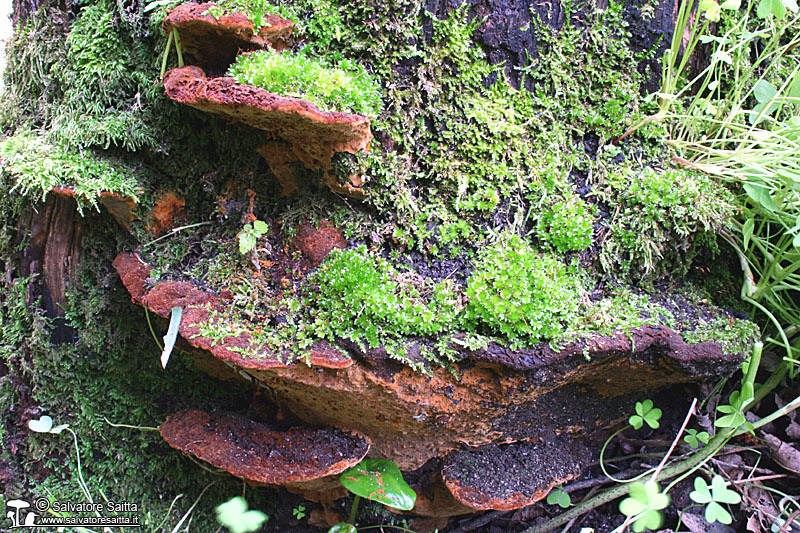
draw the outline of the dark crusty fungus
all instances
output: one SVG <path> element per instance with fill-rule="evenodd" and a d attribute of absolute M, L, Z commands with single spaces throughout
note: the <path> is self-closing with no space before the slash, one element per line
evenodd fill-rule
<path fill-rule="evenodd" d="M 544 498 L 554 487 L 578 476 L 590 460 L 589 450 L 575 439 L 562 437 L 551 437 L 545 443 L 519 442 L 500 446 L 490 445 L 478 450 L 464 450 L 452 453 L 446 458 L 442 473 L 443 480 L 457 502 L 476 510 L 512 510 L 530 505 Z"/>
<path fill-rule="evenodd" d="M 365 457 L 370 448 L 369 441 L 362 436 L 333 428 L 311 429 L 300 427 L 280 429 L 261 422 L 257 422 L 237 414 L 216 412 L 208 413 L 194 409 L 185 409 L 170 416 L 158 429 L 166 442 L 174 448 L 190 454 L 253 484 L 268 485 L 291 485 L 301 488 L 303 482 L 316 482 L 320 479 L 336 475 L 357 464 Z"/>

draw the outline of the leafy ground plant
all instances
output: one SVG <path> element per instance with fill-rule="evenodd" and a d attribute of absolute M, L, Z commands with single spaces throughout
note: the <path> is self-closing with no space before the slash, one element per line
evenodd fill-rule
<path fill-rule="evenodd" d="M 620 512 L 633 521 L 633 530 L 638 533 L 647 529 L 656 531 L 663 523 L 663 514 L 661 510 L 667 507 L 670 501 L 669 496 L 661 492 L 659 485 L 653 479 L 643 483 L 637 482 L 632 484 L 629 491 L 630 496 L 620 503 Z"/>
<path fill-rule="evenodd" d="M 697 503 L 705 506 L 705 515 L 706 521 L 710 524 L 717 522 L 728 524 L 732 524 L 732 518 L 730 514 L 721 504 L 735 505 L 741 502 L 741 496 L 736 492 L 728 489 L 724 480 L 720 475 L 715 475 L 712 480 L 711 488 L 702 477 L 695 478 L 694 484 L 695 490 L 690 493 L 690 498 Z"/>
<path fill-rule="evenodd" d="M 397 465 L 392 461 L 384 459 L 365 459 L 357 465 L 343 472 L 339 479 L 342 485 L 355 495 L 349 516 L 348 523 L 341 523 L 332 527 L 328 533 L 355 533 L 356 529 L 354 525 L 356 519 L 360 498 L 366 498 L 398 510 L 410 510 L 414 507 L 416 500 L 416 494 L 405 481 Z M 390 526 L 399 529 L 405 529 L 395 526 Z"/>

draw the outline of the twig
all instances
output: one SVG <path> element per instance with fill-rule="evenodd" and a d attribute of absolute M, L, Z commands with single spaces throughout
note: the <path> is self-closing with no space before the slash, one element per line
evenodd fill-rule
<path fill-rule="evenodd" d="M 689 410 L 680 429 L 663 459 L 652 476 L 651 481 L 655 482 L 659 474 L 662 470 L 677 445 L 679 440 L 683 434 L 691 418 L 695 413 L 697 402 L 697 398 L 694 398 Z"/>
<path fill-rule="evenodd" d="M 453 531 L 452 533 L 468 533 L 484 526 L 496 519 L 508 513 L 505 511 L 493 511 L 493 512 L 485 514 Z"/>
<path fill-rule="evenodd" d="M 778 479 L 788 477 L 787 474 L 771 474 L 773 475 L 768 475 L 757 477 L 751 478 L 747 478 L 734 481 L 729 482 L 734 485 L 750 483 L 758 481 L 762 481 L 774 479 Z"/>

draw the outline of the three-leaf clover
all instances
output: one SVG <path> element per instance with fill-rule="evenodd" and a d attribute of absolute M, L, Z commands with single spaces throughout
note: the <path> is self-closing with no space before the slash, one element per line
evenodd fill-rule
<path fill-rule="evenodd" d="M 694 429 L 688 429 L 683 439 L 691 448 L 696 449 L 699 447 L 700 443 L 707 444 L 709 440 L 709 436 L 708 432 L 704 431 L 700 432 Z"/>
<path fill-rule="evenodd" d="M 721 504 L 736 504 L 740 503 L 741 499 L 740 495 L 736 492 L 727 488 L 724 480 L 720 475 L 714 475 L 710 489 L 705 480 L 701 477 L 695 478 L 694 484 L 695 490 L 690 493 L 690 498 L 697 503 L 702 505 L 706 505 L 705 512 L 705 518 L 708 523 L 712 523 L 716 521 L 725 524 L 732 524 L 732 518 L 730 514 Z"/>
<path fill-rule="evenodd" d="M 636 415 L 631 416 L 629 419 L 629 424 L 636 430 L 640 429 L 643 425 L 646 422 L 650 428 L 655 429 L 659 427 L 659 421 L 662 415 L 662 411 L 658 408 L 654 408 L 652 400 L 648 399 L 643 402 L 637 402 L 635 406 Z"/>
<path fill-rule="evenodd" d="M 629 518 L 637 517 L 633 523 L 633 530 L 638 533 L 646 529 L 653 530 L 660 528 L 663 522 L 663 515 L 660 510 L 665 508 L 669 505 L 670 499 L 668 495 L 660 493 L 660 487 L 655 481 L 651 480 L 644 483 L 636 482 L 631 484 L 628 497 L 620 503 L 620 511 Z"/>
<path fill-rule="evenodd" d="M 746 420 L 744 413 L 742 411 L 742 406 L 743 402 L 740 398 L 739 391 L 735 391 L 730 395 L 729 405 L 721 405 L 717 407 L 717 410 L 725 415 L 719 418 L 715 422 L 715 427 L 730 428 L 738 427 L 744 424 Z"/>
<path fill-rule="evenodd" d="M 266 514 L 260 511 L 254 510 L 248 510 L 248 505 L 245 499 L 241 497 L 235 497 L 219 505 L 215 508 L 216 516 L 219 523 L 226 527 L 233 533 L 248 533 L 260 530 L 263 524 L 268 518 Z"/>
<path fill-rule="evenodd" d="M 549 505 L 558 505 L 562 508 L 567 509 L 571 504 L 571 499 L 568 493 L 560 489 L 553 489 L 548 495 L 546 501 Z"/>
<path fill-rule="evenodd" d="M 305 509 L 306 511 L 306 509 L 304 505 L 298 505 L 297 507 L 293 508 L 293 515 L 294 515 L 296 519 L 300 520 L 306 516 Z"/>

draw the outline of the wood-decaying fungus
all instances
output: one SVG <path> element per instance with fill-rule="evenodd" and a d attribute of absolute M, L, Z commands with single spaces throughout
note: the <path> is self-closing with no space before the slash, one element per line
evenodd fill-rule
<path fill-rule="evenodd" d="M 281 429 L 232 413 L 207 413 L 194 409 L 186 409 L 169 416 L 159 428 L 160 434 L 169 445 L 184 452 L 189 453 L 254 485 L 284 486 L 300 492 L 309 491 L 316 493 L 339 489 L 338 481 L 334 476 L 359 463 L 370 450 L 370 442 L 362 436 L 333 428 L 311 429 L 300 427 Z"/>
<path fill-rule="evenodd" d="M 101 191 L 99 195 L 98 201 L 114 218 L 126 231 L 130 231 L 130 224 L 137 218 L 133 211 L 137 205 L 134 199 L 115 192 L 105 191 Z M 77 194 L 72 188 L 64 187 L 54 187 L 51 192 L 60 196 L 71 198 L 75 198 Z"/>
<path fill-rule="evenodd" d="M 207 77 L 206 72 L 219 72 L 232 62 L 239 52 L 269 47 L 280 51 L 286 47 L 285 40 L 293 31 L 293 22 L 269 14 L 267 25 L 256 33 L 252 23 L 242 13 L 232 13 L 216 18 L 208 12 L 215 4 L 184 4 L 172 10 L 163 23 L 165 33 L 177 30 L 182 48 L 199 65 L 173 69 L 164 76 L 164 85 L 167 95 L 174 101 L 235 120 L 265 131 L 265 144 L 258 150 L 282 185 L 284 195 L 291 194 L 296 188 L 295 163 L 302 163 L 308 170 L 322 172 L 322 181 L 334 191 L 356 198 L 362 198 L 363 179 L 357 171 L 341 176 L 333 168 L 336 154 L 357 154 L 367 151 L 372 137 L 369 119 L 361 115 L 321 111 L 311 102 L 299 98 L 283 97 L 255 87 L 239 84 L 231 77 Z"/>
<path fill-rule="evenodd" d="M 171 69 L 164 77 L 164 84 L 167 95 L 174 101 L 231 119 L 268 132 L 267 141 L 259 150 L 283 185 L 285 195 L 293 191 L 295 177 L 291 163 L 300 162 L 308 169 L 323 172 L 323 182 L 333 190 L 352 197 L 364 197 L 361 188 L 364 182 L 359 174 L 342 177 L 335 174 L 332 167 L 335 154 L 340 153 L 356 154 L 368 150 L 372 137 L 369 119 L 365 116 L 339 112 L 322 112 L 311 102 L 298 98 L 280 96 L 256 87 L 240 84 L 230 77 L 209 78 L 201 68 L 194 66 Z"/>
<path fill-rule="evenodd" d="M 113 262 L 134 301 L 165 317 L 174 305 L 186 309 L 180 333 L 193 345 L 237 366 L 258 382 L 271 390 L 280 407 L 308 424 L 336 427 L 368 436 L 378 454 L 393 460 L 405 471 L 416 470 L 429 460 L 443 457 L 466 446 L 479 447 L 499 442 L 520 444 L 503 449 L 540 458 L 549 458 L 557 447 L 562 470 L 552 469 L 552 479 L 529 478 L 520 498 L 491 485 L 481 494 L 452 473 L 457 471 L 457 459 L 447 460 L 450 488 L 466 507 L 516 505 L 543 496 L 547 489 L 577 471 L 566 467 L 582 463 L 582 447 L 551 438 L 558 433 L 564 439 L 584 437 L 626 417 L 644 392 L 672 384 L 698 381 L 734 372 L 743 355 L 724 353 L 719 343 L 687 344 L 670 328 L 649 325 L 611 335 L 578 340 L 556 351 L 546 344 L 533 349 L 513 351 L 495 344 L 473 352 L 460 347 L 462 360 L 454 364 L 460 378 L 443 368 L 431 368 L 428 376 L 390 360 L 381 349 L 363 350 L 349 342 L 316 344 L 311 359 L 312 366 L 246 358 L 224 347 L 241 342 L 247 335 L 222 339 L 215 345 L 193 336 L 196 322 L 208 319 L 200 310 L 216 299 L 188 282 L 161 282 L 148 290 L 149 267 L 133 254 L 122 254 Z M 439 498 L 420 511 L 433 516 L 459 511 L 452 499 Z M 336 357 L 323 362 L 324 350 L 343 356 L 346 351 L 352 357 L 337 367 Z M 482 460 L 489 461 L 498 453 L 483 451 Z M 543 442 L 532 449 L 527 441 Z"/>
<path fill-rule="evenodd" d="M 474 510 L 512 510 L 530 505 L 544 498 L 554 487 L 578 476 L 591 459 L 590 451 L 576 439 L 561 437 L 550 437 L 546 443 L 519 442 L 501 446 L 490 445 L 479 450 L 463 450 L 449 454 L 442 469 L 442 478 L 456 501 Z"/>
<path fill-rule="evenodd" d="M 206 68 L 224 68 L 232 62 L 240 51 L 248 51 L 267 48 L 282 50 L 287 47 L 287 39 L 292 35 L 295 23 L 275 15 L 265 15 L 262 28 L 256 29 L 249 18 L 240 12 L 226 12 L 218 18 L 213 15 L 215 10 L 224 10 L 212 2 L 180 4 L 171 11 L 162 23 L 163 31 L 168 34 L 174 30 L 178 31 L 182 52 L 197 64 Z"/>
<path fill-rule="evenodd" d="M 132 296 L 132 301 L 165 318 L 169 316 L 172 308 L 179 307 L 184 309 L 178 333 L 193 347 L 211 352 L 217 358 L 247 369 L 262 369 L 306 364 L 291 353 L 275 354 L 260 346 L 254 344 L 252 336 L 248 331 L 228 336 L 221 342 L 202 335 L 201 327 L 212 319 L 212 313 L 223 307 L 216 296 L 211 292 L 199 289 L 191 283 L 183 281 L 164 281 L 148 289 L 145 283 L 151 270 L 137 255 L 125 253 L 118 255 L 113 263 Z M 352 365 L 352 361 L 343 351 L 322 341 L 318 341 L 310 347 L 306 362 L 312 366 L 328 368 L 345 368 Z M 254 356 L 242 355 L 251 352 Z"/>

